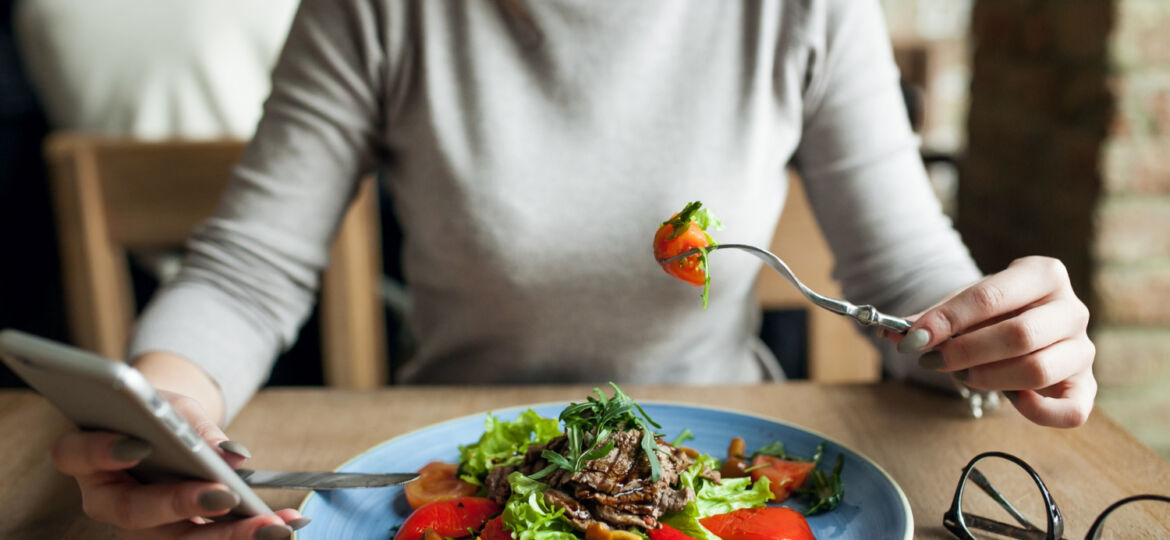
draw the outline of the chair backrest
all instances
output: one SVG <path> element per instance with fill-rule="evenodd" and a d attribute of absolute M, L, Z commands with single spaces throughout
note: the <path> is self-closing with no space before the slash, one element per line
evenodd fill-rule
<path fill-rule="evenodd" d="M 859 332 L 855 324 L 837 315 L 814 306 L 780 275 L 763 265 L 758 285 L 758 296 L 764 309 L 805 309 L 808 315 L 808 373 L 810 379 L 822 382 L 862 382 L 875 381 L 880 378 L 880 359 L 876 351 Z M 787 199 L 772 242 L 771 250 L 782 258 L 809 288 L 827 296 L 841 298 L 841 286 L 830 277 L 834 258 L 813 215 L 800 180 L 795 174 L 791 174 Z"/>
<path fill-rule="evenodd" d="M 74 344 L 112 358 L 123 358 L 135 312 L 126 253 L 179 247 L 201 221 L 211 216 L 246 143 L 238 141 L 145 141 L 59 132 L 50 136 L 44 149 L 50 167 L 70 331 Z M 367 388 L 385 384 L 387 377 L 384 314 L 380 296 L 381 260 L 376 189 L 373 181 L 365 180 L 332 245 L 330 265 L 323 274 L 320 298 L 324 378 L 326 385 L 350 388 Z"/>

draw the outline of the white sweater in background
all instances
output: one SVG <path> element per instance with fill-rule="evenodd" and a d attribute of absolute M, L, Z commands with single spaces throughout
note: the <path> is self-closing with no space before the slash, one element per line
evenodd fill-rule
<path fill-rule="evenodd" d="M 205 139 L 228 137 L 246 139 L 254 133 L 263 102 L 270 89 L 270 72 L 286 35 L 299 0 L 18 0 L 14 24 L 25 65 L 54 128 L 151 139 L 172 138 Z"/>

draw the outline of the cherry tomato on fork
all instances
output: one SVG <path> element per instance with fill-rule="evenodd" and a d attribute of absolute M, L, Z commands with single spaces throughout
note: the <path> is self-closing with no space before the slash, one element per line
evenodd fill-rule
<path fill-rule="evenodd" d="M 477 486 L 457 478 L 458 465 L 450 463 L 434 461 L 429 463 L 418 471 L 419 478 L 406 484 L 404 490 L 409 505 L 415 509 L 432 502 L 472 496 L 479 490 Z"/>
<path fill-rule="evenodd" d="M 429 529 L 444 538 L 458 538 L 474 535 L 481 527 L 502 510 L 500 506 L 490 499 L 479 497 L 464 497 L 453 499 L 433 502 L 420 507 L 410 514 L 395 536 L 393 540 L 418 540 L 425 537 Z"/>
<path fill-rule="evenodd" d="M 680 254 L 695 248 L 705 248 L 713 244 L 712 240 L 705 230 L 713 222 L 717 223 L 701 206 L 698 201 L 689 204 L 680 212 L 661 224 L 656 232 L 653 242 L 654 257 L 660 261 Z M 702 257 L 697 254 L 682 259 L 660 264 L 667 273 L 677 278 L 697 286 L 704 286 L 707 280 L 707 269 Z"/>

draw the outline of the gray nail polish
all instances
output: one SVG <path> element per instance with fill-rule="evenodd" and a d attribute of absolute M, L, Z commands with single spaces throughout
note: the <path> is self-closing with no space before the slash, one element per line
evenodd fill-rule
<path fill-rule="evenodd" d="M 152 450 L 149 444 L 141 440 L 130 437 L 125 437 L 115 442 L 111 449 L 110 454 L 113 459 L 123 462 L 135 462 L 145 458 L 150 454 Z"/>
<path fill-rule="evenodd" d="M 1003 391 L 1003 393 L 1010 401 L 1014 402 L 1018 399 L 1019 395 L 1019 391 Z"/>
<path fill-rule="evenodd" d="M 944 361 L 942 355 L 939 351 L 930 351 L 921 356 L 918 361 L 919 365 L 924 369 L 936 370 L 944 366 Z"/>
<path fill-rule="evenodd" d="M 219 443 L 219 447 L 226 452 L 238 455 L 242 457 L 250 459 L 252 456 L 249 450 L 245 446 L 238 442 L 230 440 Z"/>
<path fill-rule="evenodd" d="M 254 538 L 257 540 L 279 540 L 289 538 L 293 531 L 289 526 L 282 524 L 271 524 L 263 527 L 256 531 Z"/>
<path fill-rule="evenodd" d="M 287 522 L 286 525 L 295 531 L 301 529 L 307 525 L 311 522 L 311 518 L 304 517 Z"/>
<path fill-rule="evenodd" d="M 217 512 L 233 508 L 240 503 L 240 498 L 235 494 L 229 491 L 218 489 L 212 489 L 201 493 L 198 499 L 199 506 L 204 510 L 210 512 Z"/>
<path fill-rule="evenodd" d="M 903 353 L 910 353 L 918 351 L 930 341 L 931 335 L 926 329 L 919 328 L 910 332 L 898 343 L 897 348 L 898 352 Z"/>

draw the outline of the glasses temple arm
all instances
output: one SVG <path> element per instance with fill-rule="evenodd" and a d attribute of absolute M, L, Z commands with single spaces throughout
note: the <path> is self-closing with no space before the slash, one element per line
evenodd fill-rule
<path fill-rule="evenodd" d="M 970 472 L 969 478 L 1016 520 L 1021 525 L 1032 531 L 1041 531 L 1043 530 L 1032 523 L 1019 512 L 990 482 L 978 469 L 973 468 Z"/>
<path fill-rule="evenodd" d="M 972 514 L 963 513 L 962 518 L 967 528 L 974 529 L 978 529 L 1009 538 L 1020 540 L 1049 540 L 1049 537 L 1045 531 L 1034 529 L 1027 529 L 1010 524 Z"/>

